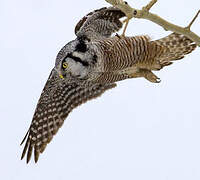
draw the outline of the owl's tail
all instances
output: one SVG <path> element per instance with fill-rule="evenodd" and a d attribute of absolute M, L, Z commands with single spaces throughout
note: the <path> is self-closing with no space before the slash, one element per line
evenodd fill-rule
<path fill-rule="evenodd" d="M 194 42 L 185 36 L 180 34 L 174 33 L 173 33 L 168 36 L 158 40 L 154 41 L 157 44 L 163 47 L 167 47 L 164 50 L 164 51 L 160 57 L 159 56 L 160 65 L 163 67 L 172 64 L 172 62 L 170 61 L 178 60 L 182 59 L 187 54 L 191 53 L 197 46 Z"/>

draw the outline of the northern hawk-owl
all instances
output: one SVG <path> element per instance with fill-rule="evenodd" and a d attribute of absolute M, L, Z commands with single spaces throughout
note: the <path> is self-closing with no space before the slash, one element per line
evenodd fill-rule
<path fill-rule="evenodd" d="M 113 7 L 97 9 L 83 17 L 78 23 L 75 28 L 76 39 L 70 42 L 63 47 L 58 54 L 56 60 L 55 65 L 49 77 L 43 90 L 35 111 L 30 127 L 22 143 L 26 140 L 25 146 L 22 155 L 22 159 L 27 154 L 27 163 L 29 162 L 33 149 L 35 162 L 37 162 L 40 154 L 44 151 L 46 146 L 51 140 L 61 126 L 68 115 L 75 107 L 91 99 L 98 97 L 107 90 L 116 87 L 116 82 L 122 80 L 130 78 L 143 77 L 152 82 L 157 84 L 161 80 L 151 71 L 156 71 L 161 69 L 165 66 L 172 64 L 172 61 L 180 59 L 185 55 L 191 52 L 196 48 L 196 44 L 185 36 L 175 33 L 161 39 L 153 41 L 147 36 L 126 37 L 126 36 L 110 36 L 115 32 L 119 31 L 122 26 L 120 19 L 126 15 L 118 9 Z"/>

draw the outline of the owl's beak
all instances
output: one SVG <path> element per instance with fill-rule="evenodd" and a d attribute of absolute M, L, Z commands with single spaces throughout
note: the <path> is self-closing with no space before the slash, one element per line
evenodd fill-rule
<path fill-rule="evenodd" d="M 61 79 L 65 79 L 64 78 L 62 74 L 59 74 L 59 76 Z"/>

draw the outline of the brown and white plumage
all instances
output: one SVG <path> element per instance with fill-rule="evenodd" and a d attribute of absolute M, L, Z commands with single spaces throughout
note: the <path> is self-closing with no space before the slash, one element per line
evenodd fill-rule
<path fill-rule="evenodd" d="M 161 69 L 165 66 L 172 64 L 172 61 L 183 58 L 187 54 L 191 52 L 196 48 L 196 44 L 185 36 L 173 33 L 166 37 L 159 40 L 153 41 L 147 36 L 125 37 L 121 37 L 117 36 L 111 37 L 111 34 L 118 31 L 123 26 L 119 19 L 125 16 L 118 8 L 110 7 L 93 11 L 80 20 L 75 29 L 77 38 L 64 46 L 58 54 L 55 65 L 48 79 L 37 105 L 29 130 L 22 143 L 26 140 L 25 146 L 22 155 L 22 159 L 27 153 L 27 164 L 29 161 L 34 150 L 34 159 L 37 163 L 40 153 L 43 152 L 46 146 L 51 140 L 61 126 L 68 115 L 75 107 L 91 99 L 98 97 L 107 90 L 116 86 L 115 82 L 129 78 L 143 77 L 154 83 L 159 82 L 159 79 L 152 71 Z"/>
<path fill-rule="evenodd" d="M 58 54 L 56 59 L 55 66 L 52 71 L 49 77 L 39 100 L 29 129 L 21 144 L 25 142 L 25 146 L 21 158 L 22 160 L 26 154 L 27 156 L 27 163 L 30 161 L 33 150 L 35 162 L 37 162 L 40 154 L 43 152 L 46 146 L 51 140 L 63 123 L 68 114 L 76 107 L 81 104 L 91 99 L 95 98 L 99 96 L 107 90 L 112 88 L 117 85 L 114 83 L 103 84 L 97 83 L 84 83 L 83 80 L 79 81 L 76 77 L 74 78 L 70 74 L 68 80 L 61 79 L 59 76 L 58 71 L 60 64 L 67 55 L 68 53 L 73 51 L 76 49 L 77 52 L 86 52 L 85 38 L 91 38 L 90 33 L 95 31 L 95 38 L 103 36 L 107 37 L 121 28 L 123 24 L 118 20 L 125 15 L 120 10 L 110 7 L 112 8 L 103 8 L 90 13 L 85 17 L 77 24 L 75 32 L 78 37 L 78 41 L 72 41 L 63 47 Z M 96 26 L 99 22 L 100 18 L 103 23 L 102 27 L 99 27 L 97 32 Z M 95 61 L 95 55 L 93 58 Z"/>

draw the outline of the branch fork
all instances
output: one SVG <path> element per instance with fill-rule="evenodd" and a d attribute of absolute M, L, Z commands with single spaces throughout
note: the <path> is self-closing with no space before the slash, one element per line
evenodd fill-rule
<path fill-rule="evenodd" d="M 165 29 L 165 30 L 174 32 L 185 35 L 187 37 L 193 41 L 199 46 L 200 46 L 200 38 L 198 35 L 191 31 L 191 27 L 197 18 L 200 13 L 200 9 L 197 13 L 188 26 L 184 27 L 179 26 L 171 23 L 167 21 L 159 16 L 148 11 L 157 3 L 157 0 L 152 0 L 145 6 L 140 10 L 133 8 L 125 1 L 121 0 L 105 0 L 105 1 L 118 8 L 125 13 L 127 18 L 124 22 L 125 22 L 125 27 L 122 35 L 124 35 L 130 19 L 134 18 L 138 18 L 145 19 L 149 20 L 157 24 Z"/>

